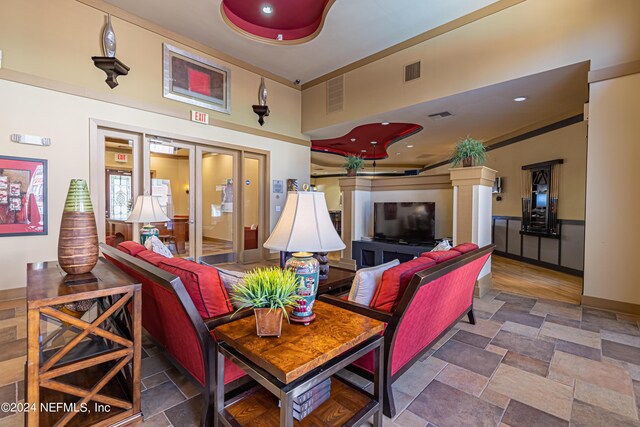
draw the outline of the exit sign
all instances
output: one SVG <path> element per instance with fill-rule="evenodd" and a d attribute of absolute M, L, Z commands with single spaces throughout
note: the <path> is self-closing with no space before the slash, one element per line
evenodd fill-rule
<path fill-rule="evenodd" d="M 124 153 L 115 153 L 115 161 L 118 162 L 123 163 L 127 163 L 128 161 L 128 154 Z"/>
<path fill-rule="evenodd" d="M 191 120 L 195 122 L 206 124 L 210 123 L 209 122 L 209 115 L 206 113 L 201 112 L 193 110 L 191 110 Z"/>

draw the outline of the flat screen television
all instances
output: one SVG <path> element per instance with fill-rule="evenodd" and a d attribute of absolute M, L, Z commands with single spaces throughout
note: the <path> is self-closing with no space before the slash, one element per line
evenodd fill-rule
<path fill-rule="evenodd" d="M 435 202 L 382 202 L 380 203 L 374 203 L 374 239 L 379 240 L 395 242 L 403 242 L 417 244 L 430 243 L 435 240 Z"/>

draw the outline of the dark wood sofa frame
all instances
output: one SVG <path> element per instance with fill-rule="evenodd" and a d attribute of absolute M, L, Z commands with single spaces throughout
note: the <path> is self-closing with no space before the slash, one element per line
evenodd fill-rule
<path fill-rule="evenodd" d="M 198 312 L 180 278 L 146 262 L 135 258 L 113 247 L 102 243 L 100 248 L 104 256 L 111 262 L 119 263 L 132 270 L 170 291 L 176 296 L 183 310 L 183 314 L 188 318 L 199 343 L 203 358 L 205 377 L 204 386 L 172 356 L 161 344 L 154 340 L 155 344 L 161 349 L 163 353 L 182 374 L 191 379 L 201 392 L 204 399 L 203 411 L 200 423 L 201 427 L 213 425 L 215 394 L 216 387 L 215 380 L 215 365 L 214 348 L 215 342 L 210 333 L 215 327 L 230 322 L 232 315 L 234 320 L 254 314 L 250 309 L 236 314 L 232 313 L 208 319 L 203 319 Z M 251 380 L 246 376 L 225 385 L 225 393 L 230 393 L 238 390 Z"/>
<path fill-rule="evenodd" d="M 475 319 L 473 311 L 473 295 L 467 309 L 462 312 L 457 319 L 453 322 L 425 347 L 409 361 L 404 364 L 398 371 L 391 375 L 393 350 L 398 330 L 401 323 L 417 292 L 424 286 L 428 286 L 432 282 L 461 267 L 492 253 L 495 245 L 491 244 L 462 255 L 417 273 L 413 276 L 395 310 L 391 313 L 375 309 L 343 299 L 339 296 L 326 294 L 318 297 L 319 300 L 330 303 L 343 308 L 387 323 L 384 335 L 384 396 L 383 411 L 386 416 L 392 418 L 396 415 L 395 406 L 392 391 L 392 384 L 416 362 L 422 358 L 424 354 L 461 320 L 466 316 L 471 324 L 475 325 Z M 372 380 L 373 376 L 369 371 L 355 365 L 350 365 L 347 369 L 367 379 Z"/>

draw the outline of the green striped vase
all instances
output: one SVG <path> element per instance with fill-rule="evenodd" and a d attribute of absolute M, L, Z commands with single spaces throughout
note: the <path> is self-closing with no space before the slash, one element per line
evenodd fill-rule
<path fill-rule="evenodd" d="M 92 204 L 90 199 L 87 182 L 81 179 L 73 179 L 70 184 L 62 217 L 58 246 L 58 259 L 60 267 L 69 274 L 82 274 L 90 272 L 97 263 L 99 250 L 97 228 Z"/>

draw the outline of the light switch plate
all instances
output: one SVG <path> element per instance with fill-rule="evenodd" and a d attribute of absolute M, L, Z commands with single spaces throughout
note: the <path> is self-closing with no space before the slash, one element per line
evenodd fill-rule
<path fill-rule="evenodd" d="M 281 210 L 281 206 L 277 205 L 276 206 L 276 212 L 280 212 Z"/>

